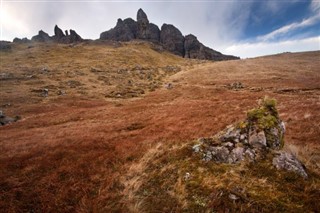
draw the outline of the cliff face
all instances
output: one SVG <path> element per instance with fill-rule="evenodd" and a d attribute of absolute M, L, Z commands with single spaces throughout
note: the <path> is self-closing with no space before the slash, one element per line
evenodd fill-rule
<path fill-rule="evenodd" d="M 183 36 L 179 29 L 174 26 L 170 24 L 163 24 L 160 31 L 158 26 L 149 22 L 147 16 L 143 10 L 139 9 L 137 13 L 137 22 L 130 18 L 124 19 L 126 20 L 119 19 L 115 27 L 111 29 L 100 34 L 100 39 L 103 40 L 128 41 L 135 39 L 147 40 L 155 43 L 159 43 L 167 50 L 177 55 L 187 58 L 199 59 L 214 60 L 214 61 L 229 60 L 239 59 L 239 57 L 225 55 L 206 46 L 199 42 L 195 36 L 191 35 Z"/>

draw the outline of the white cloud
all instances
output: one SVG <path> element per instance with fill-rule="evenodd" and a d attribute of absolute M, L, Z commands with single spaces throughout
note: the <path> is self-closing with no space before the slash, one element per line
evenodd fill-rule
<path fill-rule="evenodd" d="M 259 56 L 275 54 L 285 52 L 294 52 L 309 51 L 320 50 L 320 36 L 316 36 L 318 37 L 314 37 L 297 40 L 293 40 L 274 42 L 260 42 L 233 44 L 222 51 L 226 54 L 236 55 L 242 58 L 256 57 Z"/>
<path fill-rule="evenodd" d="M 319 21 L 320 21 L 320 13 L 319 13 L 307 19 L 302 20 L 301 22 L 297 22 L 287 25 L 284 26 L 265 35 L 257 37 L 257 40 L 262 41 L 267 41 L 275 39 L 279 36 L 280 36 L 293 31 L 294 30 L 295 30 L 309 26 L 311 26 L 315 24 Z"/>
<path fill-rule="evenodd" d="M 311 3 L 310 8 L 311 6 L 311 10 L 313 10 L 315 12 L 319 12 L 320 10 L 320 0 L 312 0 Z"/>

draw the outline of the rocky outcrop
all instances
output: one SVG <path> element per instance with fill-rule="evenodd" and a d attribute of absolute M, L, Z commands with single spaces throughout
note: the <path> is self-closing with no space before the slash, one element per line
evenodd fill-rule
<path fill-rule="evenodd" d="M 203 59 L 205 58 L 203 53 L 203 46 L 197 39 L 197 37 L 191 34 L 190 34 L 185 37 L 184 47 L 185 49 L 185 56 L 183 57 L 188 58 L 199 59 Z"/>
<path fill-rule="evenodd" d="M 162 46 L 162 48 L 175 54 L 186 58 L 218 61 L 227 60 L 239 59 L 239 57 L 225 55 L 206 46 L 199 42 L 196 36 L 190 34 L 185 36 L 174 26 L 170 24 L 163 24 L 160 31 L 158 26 L 152 23 L 150 23 L 146 14 L 142 9 L 139 9 L 137 13 L 137 22 L 130 18 L 124 19 L 118 19 L 116 26 L 113 28 L 100 34 L 100 40 L 125 41 L 123 42 L 139 39 L 152 42 L 157 45 Z M 40 42 L 45 42 L 52 41 L 60 43 L 69 43 L 82 42 L 83 40 L 74 30 L 66 31 L 65 32 L 56 25 L 54 26 L 54 36 L 51 37 L 46 33 L 41 30 L 36 36 L 32 37 L 31 41 Z M 15 42 L 21 42 L 21 40 L 15 39 Z"/>
<path fill-rule="evenodd" d="M 282 151 L 276 153 L 276 157 L 273 158 L 273 165 L 278 169 L 282 169 L 295 172 L 296 173 L 305 178 L 309 177 L 308 176 L 305 170 L 305 167 L 293 154 Z"/>
<path fill-rule="evenodd" d="M 7 41 L 0 41 L 0 51 L 6 51 L 11 50 L 11 43 Z"/>
<path fill-rule="evenodd" d="M 53 37 L 56 42 L 63 43 L 71 43 L 80 42 L 84 40 L 74 31 L 75 30 L 70 29 L 70 34 L 66 29 L 66 34 L 63 33 L 62 29 L 60 29 L 56 24 L 54 30 L 54 35 Z"/>
<path fill-rule="evenodd" d="M 120 19 L 118 19 L 116 26 L 108 31 L 104 32 L 100 34 L 100 39 L 104 40 L 125 41 L 129 41 L 134 39 L 138 39 L 147 40 L 153 42 L 159 42 L 160 38 L 160 30 L 155 24 L 149 23 L 147 16 L 142 9 L 139 9 L 138 13 L 137 14 L 137 21 L 132 20 L 134 19 L 128 18 L 124 20 Z"/>
<path fill-rule="evenodd" d="M 293 155 L 281 150 L 284 144 L 284 139 L 285 127 L 284 122 L 280 119 L 277 111 L 275 107 L 275 101 L 272 99 L 264 99 L 260 107 L 249 111 L 246 120 L 229 126 L 224 130 L 209 138 L 202 138 L 198 140 L 197 144 L 192 147 L 195 153 L 200 153 L 204 161 L 213 161 L 219 163 L 235 164 L 243 161 L 258 162 L 259 160 L 267 158 L 268 155 L 272 154 L 272 164 L 278 169 L 282 169 L 295 172 L 305 178 L 308 176 L 302 163 Z"/>
<path fill-rule="evenodd" d="M 70 30 L 70 34 L 69 35 L 67 30 L 65 35 L 62 30 L 56 25 L 55 24 L 54 30 L 54 36 L 50 37 L 48 34 L 41 30 L 42 31 L 39 31 L 38 35 L 32 37 L 31 41 L 36 42 L 47 42 L 51 41 L 59 43 L 71 43 L 80 42 L 84 40 L 73 30 Z M 23 41 L 20 39 L 17 38 L 13 41 L 16 42 L 21 43 Z M 23 40 L 25 42 L 28 41 L 27 39 L 25 40 Z"/>
<path fill-rule="evenodd" d="M 137 13 L 137 19 L 138 31 L 137 38 L 142 39 L 147 39 L 148 35 L 148 29 L 149 21 L 146 14 L 145 13 L 142 9 L 139 9 Z"/>
<path fill-rule="evenodd" d="M 21 38 L 14 38 L 13 41 L 15 43 L 27 43 L 31 42 L 29 39 L 25 38 L 19 39 Z"/>
<path fill-rule="evenodd" d="M 124 20 L 120 19 L 118 19 L 116 27 L 108 31 L 104 32 L 100 34 L 100 39 L 105 40 L 124 41 L 129 41 L 135 39 L 137 35 L 138 27 L 137 23 L 132 19 L 130 18 L 128 18 Z"/>
<path fill-rule="evenodd" d="M 198 41 L 197 37 L 191 34 L 190 34 L 185 37 L 184 47 L 185 51 L 185 55 L 184 56 L 185 58 L 200 59 L 212 60 L 216 61 L 229 60 L 240 59 L 239 57 L 224 55 L 221 53 L 212 49 L 208 48 Z"/>
<path fill-rule="evenodd" d="M 151 22 L 148 26 L 147 33 L 146 32 L 147 36 L 147 38 L 146 39 L 152 42 L 158 43 L 160 40 L 160 32 L 161 34 L 159 27 L 156 25 L 152 23 Z"/>
<path fill-rule="evenodd" d="M 207 47 L 200 43 L 194 35 L 187 35 L 185 38 L 182 34 L 179 29 L 172 25 L 168 24 L 163 24 L 160 31 L 157 25 L 150 23 L 146 14 L 142 9 L 139 9 L 137 13 L 137 21 L 135 21 L 130 18 L 124 20 L 118 19 L 117 25 L 113 28 L 108 31 L 104 32 L 100 34 L 100 39 L 104 40 L 125 41 L 129 41 L 134 39 L 138 39 L 150 41 L 154 43 L 160 43 L 163 47 L 165 49 L 175 54 L 186 58 L 201 59 L 220 61 L 221 60 L 226 60 L 239 59 L 239 57 L 229 56 L 223 54 Z"/>
<path fill-rule="evenodd" d="M 142 9 L 139 9 L 137 15 L 137 23 L 138 29 L 136 37 L 137 39 L 141 39 L 150 41 L 155 42 L 159 42 L 160 38 L 160 31 L 157 25 L 150 23 L 149 22 L 149 21 L 146 14 L 145 13 Z"/>
<path fill-rule="evenodd" d="M 20 119 L 20 116 L 15 116 L 17 117 L 13 118 L 6 116 L 0 109 L 0 126 L 6 125 L 17 121 Z"/>
<path fill-rule="evenodd" d="M 39 34 L 35 36 L 33 36 L 31 40 L 35 42 L 47 42 L 51 40 L 51 38 L 48 33 L 45 32 L 41 30 L 37 33 Z"/>
<path fill-rule="evenodd" d="M 67 39 L 69 36 L 70 40 L 69 40 L 70 42 L 68 43 L 79 42 L 83 41 L 83 40 L 80 35 L 77 34 L 76 31 L 75 31 L 71 29 L 70 30 L 70 35 L 67 35 Z"/>
<path fill-rule="evenodd" d="M 63 29 L 61 29 L 56 25 L 55 24 L 54 31 L 54 36 L 53 36 L 56 41 L 58 41 L 65 37 L 65 35 L 62 30 Z"/>
<path fill-rule="evenodd" d="M 163 24 L 161 28 L 160 38 L 160 42 L 164 47 L 167 50 L 177 55 L 184 56 L 184 51 L 185 53 L 184 47 L 184 43 L 185 39 L 181 32 L 175 27 L 173 25 L 167 24 Z"/>

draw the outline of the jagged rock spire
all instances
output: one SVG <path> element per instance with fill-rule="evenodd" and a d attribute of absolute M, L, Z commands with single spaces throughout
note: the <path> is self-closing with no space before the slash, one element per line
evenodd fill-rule
<path fill-rule="evenodd" d="M 137 13 L 137 22 L 140 23 L 144 23 L 148 24 L 149 22 L 149 21 L 145 12 L 140 8 Z"/>
<path fill-rule="evenodd" d="M 55 24 L 54 30 L 55 38 L 58 40 L 64 37 L 65 36 L 62 30 L 56 25 Z"/>

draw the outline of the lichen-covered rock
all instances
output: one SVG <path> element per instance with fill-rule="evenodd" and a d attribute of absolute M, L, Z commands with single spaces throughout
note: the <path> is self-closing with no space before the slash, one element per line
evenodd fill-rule
<path fill-rule="evenodd" d="M 249 148 L 248 147 L 244 153 L 244 157 L 250 162 L 253 162 L 255 160 L 256 156 L 256 154 L 254 150 Z"/>
<path fill-rule="evenodd" d="M 303 177 L 306 178 L 308 177 L 307 173 L 306 173 L 304 165 L 292 154 L 291 154 L 287 152 L 281 151 L 275 154 L 277 155 L 277 156 L 273 158 L 273 165 L 278 169 L 282 169 L 295 172 L 296 173 L 297 173 Z"/>
<path fill-rule="evenodd" d="M 259 107 L 248 112 L 246 120 L 226 127 L 226 129 L 209 138 L 200 138 L 197 144 L 193 146 L 194 152 L 201 153 L 204 161 L 213 161 L 219 163 L 226 163 L 231 164 L 238 163 L 244 160 L 251 162 L 255 162 L 267 157 L 269 152 L 276 152 L 283 147 L 284 141 L 285 125 L 283 121 L 279 118 L 278 113 L 275 107 L 275 101 L 271 99 L 264 99 Z M 282 151 L 273 160 L 273 165 L 280 169 L 284 169 L 296 172 L 302 176 L 307 178 L 307 174 L 305 171 L 302 164 L 292 155 Z"/>
<path fill-rule="evenodd" d="M 249 130 L 249 144 L 253 147 L 258 149 L 265 148 L 267 146 L 267 142 L 265 134 L 266 133 L 262 130 L 252 129 L 254 130 Z"/>
<path fill-rule="evenodd" d="M 232 150 L 231 155 L 232 163 L 236 163 L 242 161 L 244 156 L 244 151 L 246 150 L 242 147 L 237 147 Z"/>
<path fill-rule="evenodd" d="M 239 142 L 240 136 L 240 134 L 241 130 L 232 125 L 231 125 L 229 126 L 228 126 L 225 132 L 223 132 L 222 136 L 221 134 L 220 140 L 224 142 L 231 141 L 235 142 L 237 139 Z"/>
<path fill-rule="evenodd" d="M 229 154 L 230 154 L 230 152 L 228 148 L 219 146 L 217 147 L 212 147 L 211 151 L 212 159 L 217 162 L 222 162 L 220 163 L 228 162 L 232 161 Z"/>

